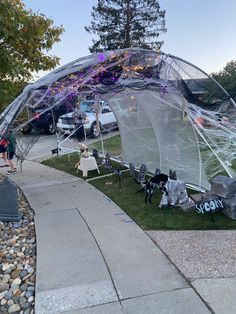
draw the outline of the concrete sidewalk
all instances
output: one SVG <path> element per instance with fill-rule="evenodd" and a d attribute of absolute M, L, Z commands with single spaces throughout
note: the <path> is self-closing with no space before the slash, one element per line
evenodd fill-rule
<path fill-rule="evenodd" d="M 124 212 L 102 193 L 87 183 L 75 177 L 31 161 L 25 161 L 23 172 L 14 174 L 10 177 L 22 190 L 35 213 L 35 221 L 37 241 L 37 275 L 35 301 L 35 308 L 36 314 L 62 313 L 125 314 L 147 314 L 164 313 L 195 314 L 214 313 L 193 287 L 189 285 L 175 267 L 157 247 L 154 243 Z"/>

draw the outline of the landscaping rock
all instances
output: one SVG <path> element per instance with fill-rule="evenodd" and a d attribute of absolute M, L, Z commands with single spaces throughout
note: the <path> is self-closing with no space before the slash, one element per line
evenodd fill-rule
<path fill-rule="evenodd" d="M 19 278 L 15 278 L 17 279 L 14 279 L 12 283 L 15 285 L 20 285 L 21 283 L 21 279 Z"/>
<path fill-rule="evenodd" d="M 17 269 L 13 271 L 11 275 L 11 278 L 14 279 L 18 278 L 21 272 L 21 269 Z"/>
<path fill-rule="evenodd" d="M 21 307 L 24 311 L 25 310 L 31 308 L 32 306 L 30 302 L 26 302 L 22 304 Z"/>
<path fill-rule="evenodd" d="M 217 176 L 212 180 L 211 185 L 211 193 L 223 198 L 229 198 L 233 197 L 236 193 L 236 181 L 235 179 L 224 176 Z"/>
<path fill-rule="evenodd" d="M 2 281 L 1 279 L 2 283 L 8 283 L 11 278 L 12 277 L 8 274 L 6 274 L 2 277 Z"/>
<path fill-rule="evenodd" d="M 236 220 L 236 196 L 231 197 L 233 198 L 227 199 L 223 199 L 224 208 L 222 209 L 222 213 L 230 218 L 234 220 Z"/>
<path fill-rule="evenodd" d="M 215 199 L 220 197 L 218 196 L 217 195 L 212 193 L 213 192 L 205 192 L 207 193 L 202 193 L 201 196 L 201 202 L 214 200 Z"/>
<path fill-rule="evenodd" d="M 12 268 L 10 267 L 15 265 L 12 264 L 4 263 L 2 266 L 2 271 L 5 272 L 10 269 Z"/>
<path fill-rule="evenodd" d="M 5 292 L 1 292 L 0 295 L 0 301 L 4 298 L 5 294 Z"/>
<path fill-rule="evenodd" d="M 29 298 L 34 295 L 34 291 L 28 291 L 25 293 L 25 297 L 28 298 Z"/>
<path fill-rule="evenodd" d="M 21 227 L 21 223 L 19 221 L 18 223 L 14 223 L 13 226 L 13 228 L 17 228 L 16 229 Z"/>
<path fill-rule="evenodd" d="M 11 300 L 11 299 L 13 296 L 13 294 L 9 291 L 5 294 L 4 298 L 7 300 Z"/>
<path fill-rule="evenodd" d="M 21 310 L 21 308 L 18 304 L 14 304 L 12 305 L 8 308 L 8 312 L 11 313 L 17 312 Z"/>
<path fill-rule="evenodd" d="M 24 271 L 21 271 L 19 277 L 20 275 L 21 280 L 22 279 L 27 275 L 28 275 L 28 272 L 26 270 L 22 270 Z"/>
<path fill-rule="evenodd" d="M 9 284 L 3 283 L 5 284 L 0 284 L 0 292 L 1 292 L 5 291 L 9 289 Z"/>
<path fill-rule="evenodd" d="M 17 313 L 28 314 L 33 313 L 34 309 L 35 282 L 36 260 L 36 244 L 34 222 L 33 223 L 34 214 L 28 205 L 21 192 L 19 193 L 19 210 L 22 215 L 22 217 L 19 223 L 7 222 L 0 222 L 0 301 L 0 313 Z"/>
<path fill-rule="evenodd" d="M 7 299 L 3 298 L 5 299 L 2 299 L 0 304 L 2 305 L 0 306 L 4 306 L 7 302 Z"/>

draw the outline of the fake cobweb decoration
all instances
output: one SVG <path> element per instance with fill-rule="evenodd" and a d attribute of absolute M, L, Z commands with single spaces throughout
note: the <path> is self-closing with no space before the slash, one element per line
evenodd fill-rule
<path fill-rule="evenodd" d="M 156 168 L 167 174 L 171 168 L 175 170 L 179 179 L 199 188 L 209 189 L 209 180 L 218 174 L 235 175 L 232 165 L 235 158 L 236 146 L 236 112 L 235 103 L 220 85 L 202 70 L 186 61 L 174 56 L 157 51 L 144 50 L 136 48 L 94 54 L 74 61 L 57 69 L 25 88 L 23 92 L 0 116 L 0 132 L 6 131 L 10 123 L 15 123 L 14 129 L 18 130 L 33 119 L 30 115 L 30 111 L 38 107 L 44 107 L 40 114 L 49 110 L 53 110 L 62 105 L 68 106 L 69 110 L 73 110 L 74 100 L 78 97 L 85 99 L 97 99 L 106 101 L 111 108 L 118 122 L 122 145 L 121 162 L 128 164 L 131 160 L 138 167 L 145 162 L 149 171 L 154 173 Z M 27 121 L 23 123 L 16 123 L 18 117 L 25 110 L 28 114 Z M 57 140 L 57 147 L 64 145 L 66 139 L 59 136 Z M 100 113 L 98 108 L 96 116 L 98 122 Z M 68 142 L 74 138 L 69 135 Z"/>

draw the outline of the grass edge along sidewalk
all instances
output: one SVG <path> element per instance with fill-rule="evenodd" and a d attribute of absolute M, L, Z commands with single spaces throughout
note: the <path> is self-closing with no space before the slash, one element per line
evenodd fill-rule
<path fill-rule="evenodd" d="M 130 176 L 128 172 L 123 172 L 121 180 L 121 189 L 113 177 L 109 169 L 105 169 L 103 165 L 99 165 L 100 173 L 99 175 L 96 170 L 89 171 L 87 179 L 98 178 L 95 180 L 89 180 L 89 183 L 97 188 L 105 194 L 128 214 L 142 229 L 149 230 L 219 230 L 236 229 L 236 221 L 232 220 L 224 215 L 220 212 L 215 213 L 215 222 L 212 222 L 210 214 L 199 214 L 194 211 L 187 213 L 183 212 L 179 207 L 172 207 L 163 209 L 158 207 L 162 193 L 158 189 L 155 192 L 152 200 L 154 204 L 145 204 L 144 200 L 145 196 L 144 193 L 137 192 L 139 187 Z M 82 178 L 82 172 L 76 173 L 75 165 L 78 161 L 79 157 L 77 153 L 71 154 L 69 160 L 67 155 L 60 157 L 51 158 L 42 162 L 43 164 L 76 176 Z M 122 170 L 126 168 L 119 164 L 115 164 L 115 166 Z M 197 192 L 189 190 L 189 194 Z M 111 176 L 102 177 L 110 173 Z"/>

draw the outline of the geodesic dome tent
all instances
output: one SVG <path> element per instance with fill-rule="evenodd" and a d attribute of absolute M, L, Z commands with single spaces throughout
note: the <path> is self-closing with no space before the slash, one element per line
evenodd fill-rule
<path fill-rule="evenodd" d="M 149 171 L 154 172 L 156 168 L 160 168 L 162 172 L 168 173 L 170 168 L 176 171 L 178 178 L 196 187 L 209 189 L 209 179 L 220 173 L 226 173 L 230 176 L 236 176 L 231 166 L 236 150 L 236 112 L 235 103 L 221 86 L 208 75 L 197 67 L 177 57 L 160 52 L 135 48 L 103 52 L 78 59 L 53 71 L 32 84 L 27 86 L 19 97 L 15 99 L 0 116 L 0 132 L 4 132 L 9 126 L 25 108 L 35 108 L 44 102 L 48 111 L 73 95 L 92 95 L 108 102 L 118 121 L 122 145 L 122 162 L 128 164 L 132 161 L 138 166 L 145 162 Z M 23 126 L 18 124 L 17 128 Z"/>

